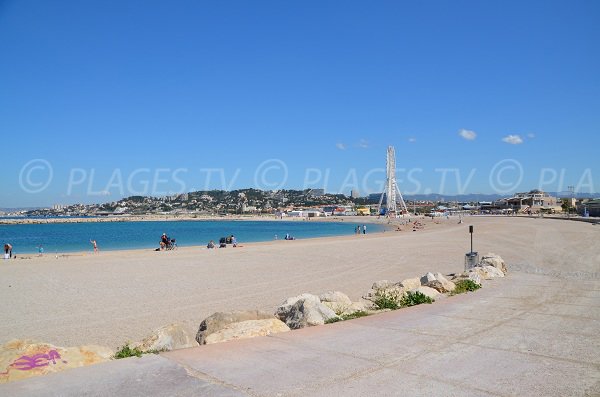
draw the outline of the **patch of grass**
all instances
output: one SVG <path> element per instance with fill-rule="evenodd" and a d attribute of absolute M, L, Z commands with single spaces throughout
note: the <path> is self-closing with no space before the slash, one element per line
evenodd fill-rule
<path fill-rule="evenodd" d="M 451 295 L 455 295 L 464 293 L 468 292 L 472 292 L 476 290 L 481 288 L 481 285 L 480 285 L 469 279 L 463 279 L 465 280 L 460 280 L 456 282 L 455 283 L 456 287 L 454 291 L 451 292 Z"/>
<path fill-rule="evenodd" d="M 353 319 L 368 316 L 369 314 L 368 312 L 359 310 L 349 314 L 340 314 L 336 317 L 331 318 L 325 321 L 325 324 L 329 324 Z"/>
<path fill-rule="evenodd" d="M 347 320 L 363 317 L 370 315 L 365 311 L 360 310 L 349 314 L 342 315 L 340 316 L 343 320 Z"/>
<path fill-rule="evenodd" d="M 138 347 L 134 348 L 131 348 L 128 343 L 123 346 L 115 353 L 114 358 L 117 359 L 121 359 L 135 356 L 136 357 L 141 357 L 144 352 L 140 349 Z"/>
<path fill-rule="evenodd" d="M 400 307 L 409 307 L 421 304 L 432 304 L 435 300 L 431 298 L 420 292 L 412 292 L 408 291 L 399 301 Z"/>

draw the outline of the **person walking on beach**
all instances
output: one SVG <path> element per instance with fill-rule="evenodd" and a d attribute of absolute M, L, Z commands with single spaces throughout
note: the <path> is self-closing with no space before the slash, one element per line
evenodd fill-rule
<path fill-rule="evenodd" d="M 363 234 L 366 234 L 366 229 L 367 229 L 366 225 L 363 225 Z"/>
<path fill-rule="evenodd" d="M 38 253 L 40 257 L 43 256 L 44 250 L 43 246 L 41 245 L 39 245 L 38 248 Z"/>
<path fill-rule="evenodd" d="M 8 243 L 7 242 L 4 246 L 5 254 L 5 259 L 11 259 L 12 257 L 12 245 Z"/>
<path fill-rule="evenodd" d="M 98 253 L 98 248 L 96 240 L 91 240 L 90 238 L 90 243 L 92 244 L 95 255 L 96 254 Z"/>

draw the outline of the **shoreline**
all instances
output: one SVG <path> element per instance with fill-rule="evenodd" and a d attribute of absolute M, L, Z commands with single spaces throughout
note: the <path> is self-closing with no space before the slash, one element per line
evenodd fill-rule
<path fill-rule="evenodd" d="M 155 251 L 159 247 L 103 249 L 100 247 L 98 254 L 95 254 L 91 248 L 89 251 L 69 251 L 47 252 L 40 256 L 37 252 L 25 253 L 18 253 L 14 254 L 12 259 L 6 261 L 10 261 L 31 260 L 50 258 L 89 257 L 98 257 L 104 254 L 138 254 L 151 252 L 164 253 L 189 252 L 193 251 L 200 252 L 215 250 L 215 251 L 222 250 L 221 248 L 208 249 L 205 245 L 185 245 L 173 250 Z M 386 224 L 383 231 L 370 232 L 365 235 L 349 234 L 325 236 L 316 237 L 298 238 L 293 240 L 277 239 L 247 242 L 238 242 L 238 248 L 267 246 L 272 244 L 300 242 L 323 241 L 337 241 L 341 239 L 348 239 L 357 238 L 364 239 L 382 237 L 390 233 L 396 233 L 395 226 Z M 233 248 L 229 243 L 227 248 Z M 7 262 L 0 261 L 0 265 Z"/>
<path fill-rule="evenodd" d="M 349 216 L 344 218 L 336 217 L 321 218 L 318 220 L 309 220 L 305 218 L 277 219 L 261 219 L 260 222 L 289 223 L 312 223 L 316 222 L 320 223 L 337 224 L 341 225 L 345 224 L 377 225 L 379 230 L 374 231 L 371 227 L 368 234 L 383 233 L 387 231 L 394 231 L 403 221 L 402 219 L 390 220 L 383 218 L 378 219 L 374 217 L 354 216 Z M 13 259 L 30 259 L 49 256 L 51 257 L 83 255 L 94 252 L 91 250 L 76 248 L 72 250 L 66 249 L 47 249 L 41 257 L 36 249 L 32 249 L 28 251 L 16 250 L 13 243 Z M 100 246 L 100 252 L 120 252 L 129 251 L 146 252 L 155 251 L 158 246 L 153 244 L 145 246 L 141 244 L 136 246 L 133 240 L 132 245 L 117 247 L 104 248 Z M 170 219 L 168 222 L 250 222 L 256 219 L 233 219 L 195 219 L 191 220 L 181 219 Z M 37 225 L 52 224 L 56 225 L 90 223 L 113 223 L 117 221 L 104 221 L 96 222 L 93 220 L 89 222 L 79 222 L 74 217 L 72 222 L 61 222 L 58 218 L 58 222 L 30 223 L 19 223 L 13 225 Z M 345 232 L 341 234 L 334 234 L 323 236 L 317 236 L 295 238 L 297 240 L 304 240 L 354 236 L 353 233 Z M 263 240 L 241 241 L 240 243 L 247 245 L 252 244 L 262 243 L 279 240 L 268 238 Z M 190 245 L 180 245 L 177 250 L 192 248 L 206 248 L 205 243 L 199 244 L 197 243 Z M 162 219 L 147 219 L 142 222 L 160 222 L 165 221 Z M 135 223 L 140 220 L 121 220 L 121 223 Z M 285 241 L 282 237 L 281 241 Z"/>
<path fill-rule="evenodd" d="M 282 218 L 271 215 L 250 215 L 246 216 L 242 215 L 220 216 L 160 215 L 127 215 L 125 216 L 91 217 L 71 217 L 39 218 L 4 218 L 0 217 L 0 225 L 39 224 L 83 223 L 102 223 L 125 222 L 151 222 L 194 221 L 202 222 L 205 221 L 275 221 L 279 222 L 283 221 L 298 222 L 328 222 L 337 221 L 342 222 L 346 219 L 372 219 L 378 217 L 368 216 L 333 216 L 309 218 L 301 217 L 286 217 Z M 380 223 L 371 221 L 370 223 Z"/>

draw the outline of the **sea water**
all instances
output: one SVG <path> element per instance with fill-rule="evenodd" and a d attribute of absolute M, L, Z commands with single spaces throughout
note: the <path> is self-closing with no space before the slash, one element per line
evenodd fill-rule
<path fill-rule="evenodd" d="M 163 232 L 176 241 L 178 246 L 205 246 L 211 240 L 218 244 L 219 238 L 234 235 L 239 243 L 250 242 L 270 241 L 276 238 L 283 239 L 287 233 L 297 239 L 350 235 L 355 233 L 357 223 L 345 222 L 289 221 L 205 221 L 150 221 L 128 222 L 95 222 L 0 225 L 0 244 L 10 243 L 13 247 L 13 253 L 36 253 L 41 244 L 46 254 L 70 252 L 92 251 L 90 240 L 96 240 L 100 250 L 147 249 L 159 248 L 159 242 Z M 384 226 L 376 224 L 367 224 L 367 233 L 375 233 L 384 231 Z"/>

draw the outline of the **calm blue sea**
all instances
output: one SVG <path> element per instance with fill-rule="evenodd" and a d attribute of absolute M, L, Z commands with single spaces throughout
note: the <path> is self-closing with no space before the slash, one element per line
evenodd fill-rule
<path fill-rule="evenodd" d="M 341 222 L 337 223 L 327 222 L 295 221 L 290 222 L 280 221 L 171 221 L 163 222 L 146 222 L 67 223 L 48 224 L 0 225 L 0 244 L 11 243 L 14 254 L 39 252 L 37 246 L 42 245 L 46 254 L 55 253 L 85 251 L 92 251 L 90 239 L 96 240 L 101 250 L 140 249 L 158 247 L 162 232 L 175 239 L 179 247 L 205 245 L 210 240 L 218 241 L 220 237 L 235 235 L 239 243 L 266 241 L 274 240 L 276 234 L 280 240 L 288 233 L 298 239 L 333 236 L 353 235 L 357 224 Z M 375 224 L 367 224 L 367 233 L 383 232 L 384 226 Z"/>

